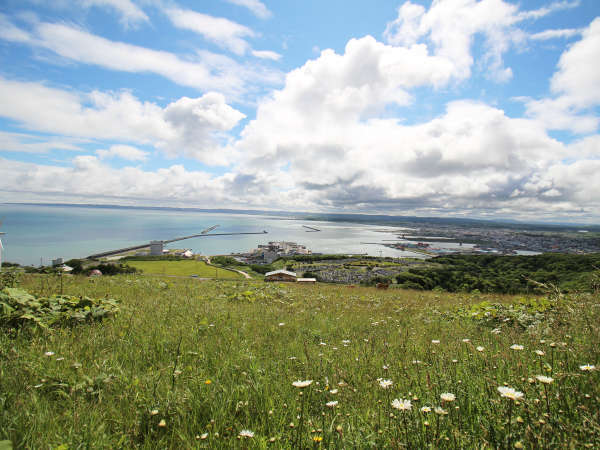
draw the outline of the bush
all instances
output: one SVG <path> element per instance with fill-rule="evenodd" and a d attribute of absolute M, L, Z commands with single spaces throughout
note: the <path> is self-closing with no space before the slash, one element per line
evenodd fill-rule
<path fill-rule="evenodd" d="M 116 300 L 107 298 L 99 299 L 92 299 L 87 297 L 61 296 L 55 295 L 48 297 L 36 297 L 21 289 L 13 288 L 4 288 L 0 293 L 0 327 L 19 328 L 29 325 L 35 325 L 45 329 L 51 326 L 70 325 L 86 322 L 97 321 L 114 314 L 119 310 Z"/>
<path fill-rule="evenodd" d="M 234 258 L 229 256 L 214 256 L 210 258 L 212 264 L 215 264 L 223 266 L 239 265 L 243 265 L 244 264 L 238 261 Z"/>
<path fill-rule="evenodd" d="M 262 265 L 252 264 L 253 265 L 250 265 L 251 270 L 252 270 L 257 273 L 264 274 L 276 270 L 270 265 Z"/>
<path fill-rule="evenodd" d="M 104 275 L 130 274 L 138 272 L 137 268 L 124 264 L 99 264 L 99 265 L 87 267 L 84 272 L 87 276 L 94 270 L 99 270 Z"/>

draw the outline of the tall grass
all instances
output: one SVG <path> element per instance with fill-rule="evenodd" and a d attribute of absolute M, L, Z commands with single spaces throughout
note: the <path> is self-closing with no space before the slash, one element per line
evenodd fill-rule
<path fill-rule="evenodd" d="M 102 323 L 59 329 L 49 333 L 36 330 L 0 331 L 0 439 L 10 439 L 17 448 L 53 448 L 63 444 L 71 448 L 312 448 L 377 448 L 406 446 L 412 448 L 577 448 L 600 445 L 598 370 L 580 370 L 584 364 L 598 365 L 600 297 L 588 295 L 574 296 L 528 329 L 509 321 L 493 327 L 458 311 L 485 300 L 509 305 L 517 300 L 508 296 L 475 296 L 324 285 L 306 286 L 226 281 L 169 280 L 122 276 L 92 280 L 74 277 L 63 283 L 65 294 L 110 297 L 121 299 L 121 314 Z M 57 287 L 32 278 L 23 283 L 32 292 Z M 497 388 L 505 385 L 525 394 L 518 402 L 502 395 Z M 392 400 L 410 400 L 411 409 L 392 408 Z M 303 388 L 292 385 L 297 380 L 314 382 Z M 443 393 L 454 393 L 455 401 L 442 401 Z M 537 375 L 553 378 L 549 385 L 538 381 Z M 393 382 L 387 389 L 382 388 L 381 379 Z"/>

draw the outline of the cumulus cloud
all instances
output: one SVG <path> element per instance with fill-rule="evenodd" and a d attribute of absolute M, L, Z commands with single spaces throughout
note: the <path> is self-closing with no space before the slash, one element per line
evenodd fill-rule
<path fill-rule="evenodd" d="M 227 105 L 223 96 L 217 93 L 208 93 L 201 97 L 193 99 L 184 97 L 168 105 L 164 110 L 164 118 L 173 133 L 171 137 L 158 143 L 158 147 L 165 151 L 169 156 L 181 155 L 197 159 L 212 165 L 230 165 L 236 156 L 232 148 L 222 145 L 228 137 L 221 133 L 232 129 L 245 115 L 239 111 Z"/>
<path fill-rule="evenodd" d="M 0 116 L 17 121 L 24 127 L 37 131 L 97 139 L 111 139 L 152 145 L 164 151 L 170 156 L 184 155 L 211 164 L 230 164 L 219 150 L 223 137 L 221 133 L 234 127 L 245 116 L 227 104 L 222 94 L 209 93 L 197 98 L 184 97 L 163 108 L 154 103 L 140 101 L 128 91 L 79 93 L 63 91 L 40 83 L 29 83 L 0 79 Z"/>
<path fill-rule="evenodd" d="M 515 25 L 527 19 L 538 19 L 559 10 L 577 6 L 579 2 L 556 2 L 537 10 L 520 11 L 517 5 L 501 0 L 448 0 L 444 1 L 434 1 L 428 10 L 421 5 L 407 1 L 398 8 L 398 17 L 387 25 L 384 36 L 388 43 L 395 45 L 409 46 L 421 42 L 428 42 L 433 45 L 435 55 L 449 59 L 456 67 L 458 78 L 463 79 L 470 77 L 474 60 L 471 51 L 476 34 L 484 38 L 484 52 L 482 64 L 486 67 L 491 78 L 500 82 L 505 82 L 512 78 L 512 69 L 504 66 L 503 56 L 513 45 L 524 41 L 527 35 Z"/>
<path fill-rule="evenodd" d="M 411 102 L 410 89 L 421 86 L 443 86 L 459 75 L 448 58 L 429 54 L 423 44 L 399 47 L 382 44 L 369 37 L 350 40 L 342 56 L 327 49 L 316 59 L 289 73 L 284 86 L 259 105 L 255 119 L 248 123 L 235 145 L 241 157 L 239 166 L 248 176 L 241 179 L 251 186 L 271 186 L 272 191 L 265 194 L 300 205 L 305 209 L 325 209 L 428 213 L 477 211 L 482 214 L 492 210 L 513 215 L 526 209 L 537 214 L 572 213 L 583 205 L 591 210 L 597 204 L 590 186 L 580 182 L 571 189 L 565 189 L 569 178 L 583 171 L 583 166 L 572 166 L 565 162 L 581 156 L 584 147 L 591 160 L 597 141 L 583 141 L 567 146 L 549 136 L 543 121 L 509 117 L 502 110 L 480 102 L 466 100 L 449 102 L 443 114 L 427 122 L 411 125 L 402 124 L 401 117 L 382 119 L 379 113 L 387 103 L 406 105 Z M 562 177 L 560 181 L 551 179 L 549 173 Z"/>
<path fill-rule="evenodd" d="M 126 202 L 131 199 L 153 201 L 158 198 L 163 202 L 168 200 L 179 201 L 192 201 L 197 203 L 210 202 L 214 205 L 220 200 L 225 200 L 225 195 L 221 192 L 222 184 L 207 173 L 199 171 L 187 171 L 183 166 L 177 165 L 153 171 L 146 171 L 135 167 L 113 168 L 105 164 L 93 155 L 75 157 L 71 167 L 65 167 L 48 165 L 44 166 L 0 159 L 0 191 L 7 192 L 14 191 L 17 187 L 20 193 L 57 196 L 62 195 L 73 197 L 80 196 L 90 199 L 109 199 Z"/>
<path fill-rule="evenodd" d="M 562 53 L 550 85 L 554 97 L 526 101 L 526 109 L 527 115 L 541 121 L 550 129 L 567 129 L 579 133 L 593 132 L 598 128 L 599 118 L 590 109 L 600 104 L 600 67 L 590 62 L 600 59 L 600 18 L 596 18 L 590 25 L 583 30 L 581 39 Z"/>
<path fill-rule="evenodd" d="M 279 81 L 279 73 L 270 69 L 258 68 L 248 64 L 242 65 L 225 56 L 205 51 L 198 52 L 190 58 L 184 58 L 169 52 L 156 50 L 121 42 L 114 41 L 98 36 L 76 27 L 64 24 L 39 22 L 34 24 L 32 33 L 17 27 L 4 16 L 0 16 L 0 21 L 11 26 L 4 31 L 0 31 L 0 38 L 8 41 L 26 44 L 47 50 L 69 60 L 102 67 L 111 70 L 135 73 L 154 73 L 181 85 L 206 90 L 215 90 L 239 96 L 246 92 L 251 83 L 275 83 Z"/>
<path fill-rule="evenodd" d="M 256 16 L 262 19 L 266 19 L 272 16 L 271 12 L 261 1 L 257 0 L 225 0 L 230 3 L 247 8 L 249 10 Z"/>

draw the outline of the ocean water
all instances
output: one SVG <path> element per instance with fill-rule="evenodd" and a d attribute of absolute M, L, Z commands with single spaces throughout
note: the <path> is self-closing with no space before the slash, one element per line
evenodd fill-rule
<path fill-rule="evenodd" d="M 187 211 L 127 209 L 0 204 L 0 231 L 7 232 L 2 238 L 4 245 L 3 260 L 28 265 L 50 264 L 52 259 L 59 257 L 66 259 L 85 257 L 92 254 L 130 246 L 145 244 L 152 240 L 165 240 L 198 233 L 213 225 L 220 225 L 210 233 L 259 232 L 266 230 L 268 234 L 228 236 L 208 236 L 171 243 L 167 248 L 190 248 L 196 253 L 208 255 L 225 254 L 248 251 L 270 241 L 292 241 L 304 245 L 314 252 L 367 254 L 373 256 L 420 257 L 415 253 L 387 248 L 380 244 L 396 240 L 399 233 L 409 233 L 414 231 L 406 228 L 335 222 L 308 221 L 261 215 L 213 213 Z M 303 225 L 319 228 L 321 232 L 307 232 Z"/>

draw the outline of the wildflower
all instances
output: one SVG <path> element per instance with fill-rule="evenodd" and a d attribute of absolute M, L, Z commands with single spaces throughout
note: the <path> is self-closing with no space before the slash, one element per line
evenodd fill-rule
<path fill-rule="evenodd" d="M 451 402 L 455 400 L 455 395 L 451 393 L 442 393 L 440 396 L 441 400 L 445 402 Z"/>
<path fill-rule="evenodd" d="M 431 411 L 431 407 L 427 406 L 424 406 L 420 408 L 420 411 L 423 413 L 430 413 Z"/>
<path fill-rule="evenodd" d="M 542 383 L 547 384 L 551 384 L 554 380 L 553 378 L 541 375 L 537 375 L 536 378 L 536 379 Z"/>
<path fill-rule="evenodd" d="M 326 403 L 326 406 L 330 408 L 334 408 L 336 405 L 337 407 L 338 401 L 331 401 Z"/>
<path fill-rule="evenodd" d="M 595 370 L 595 365 L 585 364 L 586 365 L 579 366 L 580 370 L 585 371 L 591 371 Z"/>
<path fill-rule="evenodd" d="M 517 391 L 513 388 L 508 387 L 504 386 L 501 386 L 497 388 L 499 392 L 502 397 L 508 398 L 514 401 L 520 400 L 524 395 L 522 392 Z"/>
<path fill-rule="evenodd" d="M 383 379 L 379 380 L 379 382 L 380 386 L 384 389 L 386 389 L 392 385 L 393 383 L 391 380 L 387 379 Z"/>
<path fill-rule="evenodd" d="M 324 342 L 320 342 L 319 345 L 324 346 L 328 345 Z"/>
<path fill-rule="evenodd" d="M 449 412 L 440 407 L 435 407 L 434 410 L 435 413 L 439 415 L 447 415 L 448 413 Z"/>
<path fill-rule="evenodd" d="M 470 339 L 466 338 L 462 339 L 462 342 L 465 343 L 469 343 L 470 341 Z"/>
<path fill-rule="evenodd" d="M 338 393 L 338 389 L 333 389 L 329 391 L 329 393 L 334 395 Z"/>
<path fill-rule="evenodd" d="M 347 345 L 351 343 L 351 341 L 349 340 L 342 340 L 342 343 L 345 345 Z"/>
<path fill-rule="evenodd" d="M 159 411 L 158 409 L 153 409 L 150 413 L 151 417 L 152 416 L 158 415 Z"/>
<path fill-rule="evenodd" d="M 314 435 L 313 440 L 315 443 L 319 443 L 322 442 L 323 438 L 320 436 L 315 436 Z"/>
<path fill-rule="evenodd" d="M 523 449 L 524 447 L 523 443 L 521 441 L 517 441 L 514 445 L 514 448 L 519 449 Z"/>
<path fill-rule="evenodd" d="M 55 353 L 51 351 L 48 351 L 43 354 L 48 357 L 49 357 L 54 355 Z"/>
<path fill-rule="evenodd" d="M 250 438 L 254 437 L 254 432 L 253 432 L 249 430 L 242 430 L 239 432 L 239 436 L 241 437 Z"/>
<path fill-rule="evenodd" d="M 208 385 L 212 383 L 213 382 L 209 379 L 207 379 L 206 381 L 205 379 L 205 384 Z"/>
<path fill-rule="evenodd" d="M 432 340 L 431 343 L 434 344 L 440 344 L 440 340 Z"/>
<path fill-rule="evenodd" d="M 535 350 L 535 353 L 539 356 L 544 356 L 545 354 L 545 352 L 541 350 Z"/>
<path fill-rule="evenodd" d="M 307 387 L 313 383 L 313 380 L 307 380 L 303 381 L 299 380 L 292 383 L 293 385 L 294 386 L 302 389 L 303 388 Z"/>
<path fill-rule="evenodd" d="M 161 419 L 159 423 L 158 422 L 158 427 L 164 428 L 165 426 L 166 428 L 166 421 L 165 419 Z"/>
<path fill-rule="evenodd" d="M 281 327 L 285 325 L 285 324 L 286 323 L 282 322 L 277 325 L 280 327 Z"/>
<path fill-rule="evenodd" d="M 391 403 L 392 407 L 398 410 L 407 411 L 411 409 L 412 407 L 411 401 L 407 399 L 394 399 Z"/>
<path fill-rule="evenodd" d="M 490 331 L 492 332 L 490 333 L 495 334 L 500 334 L 501 332 L 500 328 L 496 328 Z"/>
<path fill-rule="evenodd" d="M 204 440 L 208 438 L 208 433 L 203 433 L 200 437 L 201 440 Z"/>
<path fill-rule="evenodd" d="M 383 370 L 388 370 L 389 368 L 389 366 L 385 365 L 383 365 Z"/>
<path fill-rule="evenodd" d="M 477 351 L 482 352 L 483 352 L 485 348 L 482 346 L 477 346 L 476 349 Z"/>
<path fill-rule="evenodd" d="M 524 349 L 523 345 L 516 344 L 512 344 L 510 348 L 514 350 L 522 350 Z"/>

